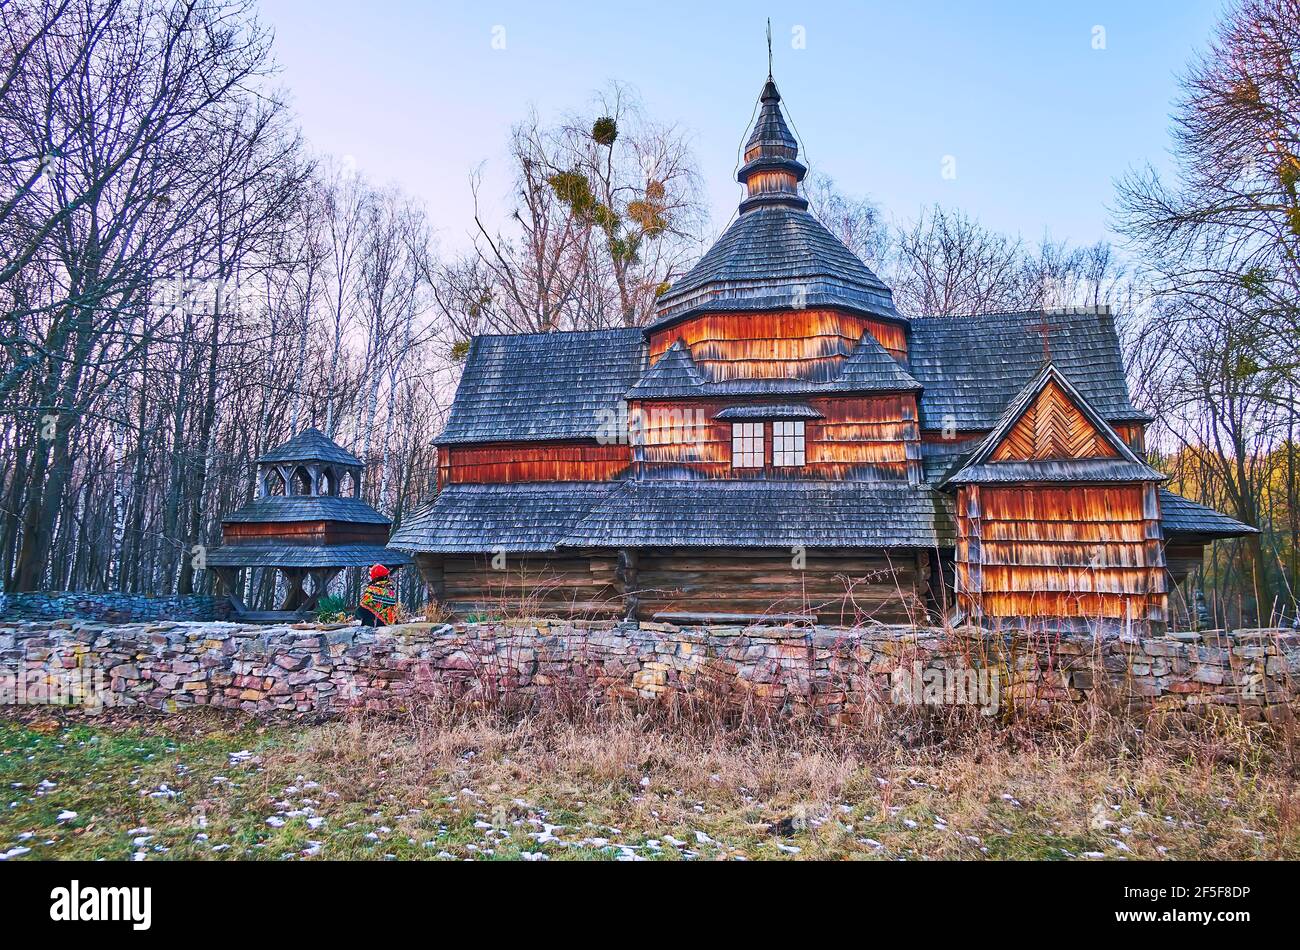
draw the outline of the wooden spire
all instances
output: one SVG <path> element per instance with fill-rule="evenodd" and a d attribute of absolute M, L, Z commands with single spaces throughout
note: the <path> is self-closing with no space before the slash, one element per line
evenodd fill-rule
<path fill-rule="evenodd" d="M 737 173 L 738 180 L 747 186 L 748 194 L 739 207 L 742 214 L 759 206 L 777 204 L 805 209 L 808 202 L 798 195 L 798 185 L 808 170 L 797 160 L 798 146 L 787 125 L 780 107 L 781 97 L 770 72 L 760 95 L 761 109 L 745 147 L 744 163 Z"/>

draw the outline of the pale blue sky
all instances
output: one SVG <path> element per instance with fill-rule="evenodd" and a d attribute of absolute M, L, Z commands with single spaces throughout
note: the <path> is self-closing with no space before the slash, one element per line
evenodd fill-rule
<path fill-rule="evenodd" d="M 731 177 L 737 149 L 765 75 L 764 17 L 772 17 L 776 80 L 806 149 L 804 161 L 835 178 L 845 192 L 870 195 L 892 218 L 907 218 L 934 201 L 964 209 L 991 226 L 1035 240 L 1046 233 L 1082 244 L 1108 235 L 1114 179 L 1135 164 L 1168 164 L 1168 118 L 1178 73 L 1208 39 L 1222 5 L 1216 0 L 1090 0 L 1086 2 L 880 2 L 773 4 L 694 2 L 622 3 L 474 2 L 262 0 L 263 17 L 275 30 L 282 75 L 309 141 L 319 150 L 350 158 L 375 181 L 396 184 L 426 200 L 445 249 L 461 246 L 471 226 L 468 174 L 486 160 L 486 193 L 499 202 L 505 187 L 504 145 L 511 125 L 533 104 L 545 116 L 582 108 L 596 88 L 615 78 L 637 87 L 651 116 L 689 129 L 705 181 L 714 231 L 726 225 L 741 191 Z M 945 155 L 956 157 L 956 180 L 940 175 Z M 795 25 L 804 27 L 806 49 L 790 48 Z M 1094 26 L 1105 28 L 1105 49 L 1093 49 Z M 496 26 L 504 27 L 505 50 L 491 45 Z"/>

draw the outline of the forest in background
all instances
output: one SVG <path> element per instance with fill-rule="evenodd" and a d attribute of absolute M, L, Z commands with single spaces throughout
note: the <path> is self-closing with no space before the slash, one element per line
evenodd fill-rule
<path fill-rule="evenodd" d="M 6 590 L 73 589 L 185 594 L 210 589 L 201 554 L 220 539 L 220 518 L 253 496 L 255 457 L 312 424 L 366 460 L 365 499 L 396 520 L 433 491 L 438 434 L 472 334 L 643 325 L 658 298 L 722 229 L 710 227 L 687 131 L 646 114 L 633 88 L 613 82 L 559 122 L 522 112 L 505 142 L 515 180 L 504 222 L 474 216 L 468 249 L 443 254 L 434 237 L 441 226 L 418 201 L 310 148 L 275 82 L 273 41 L 250 0 L 0 0 L 0 549 L 0 580 Z M 1116 224 L 1124 246 L 1031 242 L 990 230 L 959 209 L 934 207 L 909 220 L 891 220 L 872 199 L 847 195 L 815 168 L 804 185 L 814 213 L 893 287 L 900 311 L 944 315 L 1109 303 L 1119 316 L 1135 401 L 1154 415 L 1148 450 L 1175 490 L 1263 529 L 1261 536 L 1216 544 L 1197 585 L 1214 617 L 1291 617 L 1300 574 L 1300 477 L 1296 450 L 1300 221 L 1300 0 L 1241 0 L 1188 69 L 1173 115 L 1174 177 L 1139 168 L 1117 184 Z M 249 603 L 270 598 L 272 578 L 254 576 Z M 409 604 L 421 602 L 417 577 L 402 580 Z M 481 179 L 468 179 L 477 210 Z"/>

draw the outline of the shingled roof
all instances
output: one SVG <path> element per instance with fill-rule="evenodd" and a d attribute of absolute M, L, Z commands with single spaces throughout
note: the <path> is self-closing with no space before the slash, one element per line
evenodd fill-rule
<path fill-rule="evenodd" d="M 1212 509 L 1194 502 L 1166 489 L 1159 491 L 1163 531 L 1167 534 L 1186 534 L 1210 537 L 1228 537 L 1259 533 L 1257 529 Z"/>
<path fill-rule="evenodd" d="M 913 317 L 908 358 L 912 376 L 924 387 L 920 402 L 923 426 L 930 429 L 987 430 L 995 426 L 1010 401 L 1039 373 L 1044 365 L 1042 332 L 1037 328 L 1046 320 L 1052 363 L 1074 384 L 1098 413 L 1110 422 L 1150 419 L 1130 402 L 1114 321 L 1108 307 L 948 317 Z"/>
<path fill-rule="evenodd" d="M 733 547 L 778 548 L 791 546 L 861 548 L 929 547 L 954 543 L 946 506 L 930 487 L 899 484 L 734 480 L 648 481 L 627 481 L 564 536 L 559 544 L 568 547 Z"/>
<path fill-rule="evenodd" d="M 770 310 L 835 306 L 897 320 L 905 319 L 896 311 L 890 289 L 807 210 L 783 205 L 759 206 L 740 215 L 697 264 L 660 299 L 660 318 L 647 327 L 648 332 L 668 326 L 700 310 Z"/>
<path fill-rule="evenodd" d="M 880 344 L 870 333 L 865 333 L 829 380 L 785 378 L 744 378 L 712 380 L 694 363 L 689 350 L 680 339 L 675 341 L 626 394 L 627 399 L 664 399 L 668 398 L 785 395 L 851 392 L 905 392 L 918 390 L 920 385 Z"/>
<path fill-rule="evenodd" d="M 353 466 L 361 466 L 363 461 L 344 449 L 318 429 L 308 427 L 279 446 L 269 451 L 257 459 L 259 463 L 303 462 L 322 462 Z"/>
<path fill-rule="evenodd" d="M 943 484 L 1011 483 L 1024 482 L 1099 482 L 1164 481 L 1165 477 L 1140 460 L 1107 422 L 1054 363 L 1047 363 L 1006 407 L 993 428 L 956 470 L 943 479 Z M 1035 400 L 1050 384 L 1059 387 L 1117 454 L 1118 458 L 1095 458 L 994 461 L 993 453 Z"/>
<path fill-rule="evenodd" d="M 623 395 L 642 373 L 645 362 L 645 345 L 638 329 L 610 329 L 606 330 L 474 337 L 444 431 L 435 441 L 440 444 L 498 441 L 543 441 L 597 437 L 602 423 L 602 410 L 620 411 Z"/>
<path fill-rule="evenodd" d="M 783 404 L 749 404 L 728 407 L 716 413 L 713 418 L 717 420 L 737 420 L 754 419 L 771 420 L 816 419 L 824 418 L 824 414 L 807 404 L 785 403 Z"/>
<path fill-rule="evenodd" d="M 832 384 L 836 390 L 900 392 L 920 390 L 921 386 L 883 347 L 871 333 L 865 331 L 854 349 L 842 365 Z"/>
<path fill-rule="evenodd" d="M 676 340 L 646 371 L 625 394 L 627 399 L 637 399 L 696 394 L 709 380 L 695 364 L 689 350 L 681 340 Z"/>
<path fill-rule="evenodd" d="M 745 148 L 745 162 L 736 175 L 747 187 L 747 197 L 739 204 L 739 215 L 696 265 L 660 298 L 660 318 L 646 329 L 649 333 L 700 310 L 770 310 L 824 306 L 835 306 L 901 321 L 905 319 L 896 311 L 890 289 L 808 211 L 808 201 L 797 192 L 807 169 L 797 160 L 798 145 L 785 122 L 776 85 L 769 75 L 760 96 L 761 109 Z"/>
<path fill-rule="evenodd" d="M 430 503 L 405 517 L 388 544 L 402 551 L 440 553 L 478 553 L 500 548 L 509 552 L 549 552 L 586 515 L 617 487 L 611 483 L 567 482 L 472 484 L 446 486 Z"/>
<path fill-rule="evenodd" d="M 298 496 L 261 496 L 222 519 L 223 523 L 329 521 L 387 525 L 391 521 L 360 498 L 324 495 Z"/>

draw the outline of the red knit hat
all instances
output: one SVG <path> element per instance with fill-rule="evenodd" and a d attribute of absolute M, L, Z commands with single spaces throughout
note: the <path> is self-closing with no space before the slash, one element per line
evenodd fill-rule
<path fill-rule="evenodd" d="M 389 575 L 389 569 L 380 564 L 375 564 L 370 571 L 370 577 L 371 581 L 375 581 Z"/>

